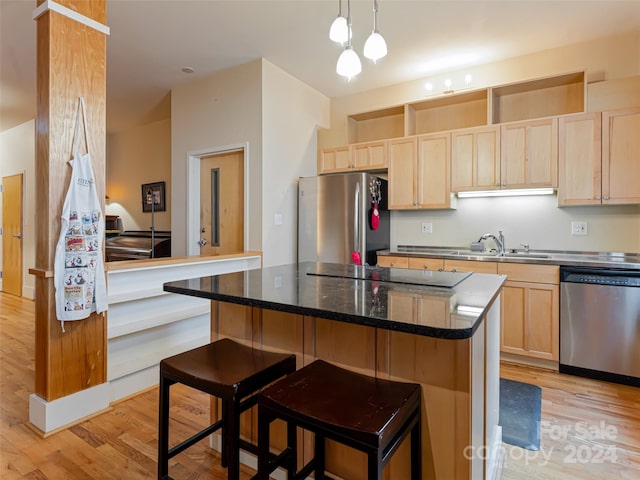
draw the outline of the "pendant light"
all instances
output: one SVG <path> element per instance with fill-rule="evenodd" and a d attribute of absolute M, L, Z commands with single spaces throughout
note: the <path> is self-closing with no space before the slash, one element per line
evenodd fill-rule
<path fill-rule="evenodd" d="M 378 1 L 374 0 L 373 3 L 374 20 L 372 33 L 368 38 L 364 46 L 364 57 L 371 59 L 375 63 L 379 59 L 387 55 L 387 46 L 385 41 L 381 34 L 378 32 L 377 23 Z"/>
<path fill-rule="evenodd" d="M 351 35 L 351 29 L 352 23 L 351 23 L 350 0 L 347 0 L 348 9 L 347 14 L 347 24 L 348 32 L 347 45 L 345 49 L 341 54 L 337 62 L 336 71 L 339 75 L 347 77 L 349 81 L 354 76 L 360 73 L 362 68 L 360 60 L 357 54 L 352 48 Z"/>
<path fill-rule="evenodd" d="M 338 15 L 332 23 L 330 29 L 329 36 L 331 40 L 337 43 L 343 44 L 348 40 L 349 31 L 346 18 L 342 16 L 341 9 L 341 4 L 342 0 L 338 0 L 339 4 L 339 10 Z"/>

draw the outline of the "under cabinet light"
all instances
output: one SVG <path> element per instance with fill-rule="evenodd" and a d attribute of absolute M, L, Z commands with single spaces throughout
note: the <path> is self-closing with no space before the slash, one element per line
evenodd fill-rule
<path fill-rule="evenodd" d="M 550 195 L 554 194 L 554 188 L 533 188 L 531 189 L 513 189 L 499 190 L 477 191 L 471 191 L 457 192 L 458 198 L 492 197 L 518 196 L 539 195 Z"/>

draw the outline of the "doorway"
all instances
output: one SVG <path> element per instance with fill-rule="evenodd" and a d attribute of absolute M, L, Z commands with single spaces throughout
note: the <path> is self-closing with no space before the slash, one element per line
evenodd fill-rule
<path fill-rule="evenodd" d="M 233 150 L 200 157 L 200 238 L 198 243 L 200 247 L 200 255 L 205 256 L 244 252 L 244 182 L 244 150 Z"/>
<path fill-rule="evenodd" d="M 22 237 L 23 215 L 23 173 L 2 178 L 2 259 L 2 291 L 18 296 L 22 296 L 23 256 L 23 241 Z"/>

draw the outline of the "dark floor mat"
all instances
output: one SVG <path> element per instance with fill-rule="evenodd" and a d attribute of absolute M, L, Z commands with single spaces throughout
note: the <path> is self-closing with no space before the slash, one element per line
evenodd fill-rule
<path fill-rule="evenodd" d="M 502 436 L 503 442 L 530 450 L 539 450 L 540 446 L 541 393 L 541 388 L 534 385 L 500 378 L 500 406 L 499 423 L 502 427 Z"/>

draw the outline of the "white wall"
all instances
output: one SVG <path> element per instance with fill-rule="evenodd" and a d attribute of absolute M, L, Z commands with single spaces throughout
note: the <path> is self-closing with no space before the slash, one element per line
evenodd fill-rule
<path fill-rule="evenodd" d="M 295 263 L 297 258 L 297 177 L 315 175 L 317 171 L 316 155 L 318 126 L 325 127 L 329 125 L 329 98 L 318 92 L 267 61 L 263 61 L 263 173 L 262 213 L 263 229 L 263 265 L 268 266 Z M 275 225 L 275 214 L 282 215 L 282 225 Z"/>
<path fill-rule="evenodd" d="M 262 58 L 249 63 L 220 72 L 208 77 L 179 85 L 172 92 L 172 174 L 173 186 L 172 209 L 172 255 L 187 255 L 186 232 L 187 201 L 189 193 L 187 171 L 187 153 L 205 150 L 217 150 L 226 146 L 248 144 L 248 215 L 244 223 L 248 231 L 248 249 L 262 251 L 264 266 L 294 262 L 296 257 L 297 213 L 297 178 L 302 175 L 311 175 L 316 173 L 316 134 L 318 125 L 328 126 L 329 99 Z M 283 225 L 274 225 L 275 213 L 282 214 Z"/>
<path fill-rule="evenodd" d="M 245 218 L 245 224 L 248 230 L 248 249 L 259 251 L 262 247 L 262 218 L 261 214 L 262 194 L 262 97 L 262 60 L 257 60 L 225 70 L 204 78 L 183 83 L 172 89 L 172 157 L 171 164 L 172 192 L 171 196 L 172 256 L 182 256 L 187 254 L 187 218 L 189 190 L 187 152 L 207 150 L 217 150 L 228 145 L 248 144 L 248 188 L 249 218 Z"/>
<path fill-rule="evenodd" d="M 22 288 L 24 297 L 34 298 L 35 288 L 35 278 L 27 272 L 35 265 L 35 120 L 31 120 L 20 125 L 0 133 L 0 177 L 8 176 L 23 173 L 23 279 Z M 1 223 L 1 215 L 2 195 L 0 195 L 0 225 Z M 2 251 L 0 247 L 0 270 L 2 263 Z"/>
<path fill-rule="evenodd" d="M 437 211 L 393 212 L 391 217 L 392 247 L 403 245 L 466 246 L 485 232 L 497 233 L 498 228 L 503 227 L 508 248 L 518 248 L 520 243 L 529 243 L 531 248 L 594 251 L 640 252 L 640 206 L 617 206 L 556 208 L 557 198 L 553 197 L 516 197 L 476 199 L 459 199 L 457 210 Z M 513 59 L 378 89 L 364 93 L 331 99 L 331 129 L 318 132 L 319 147 L 347 144 L 347 129 L 346 120 L 348 115 L 425 99 L 424 85 L 427 80 L 438 86 L 447 76 L 464 78 L 465 72 L 473 75 L 472 88 L 480 88 L 586 69 L 589 82 L 626 78 L 640 74 L 640 29 L 635 31 L 576 45 L 548 50 Z M 569 229 L 571 221 L 588 221 L 588 236 L 571 236 Z M 419 227 L 423 221 L 433 222 L 433 234 L 422 234 Z"/>
<path fill-rule="evenodd" d="M 485 233 L 497 234 L 499 229 L 503 230 L 507 248 L 521 248 L 520 243 L 529 243 L 531 249 L 584 251 L 640 252 L 640 206 L 620 206 L 556 207 L 557 199 L 555 195 L 544 196 L 472 198 L 458 199 L 456 210 L 392 212 L 392 248 L 402 245 L 446 246 L 467 247 Z M 570 235 L 571 221 L 586 221 L 588 225 L 588 236 Z M 433 234 L 421 234 L 421 222 L 433 223 Z M 494 244 L 488 239 L 486 248 L 493 248 Z"/>
<path fill-rule="evenodd" d="M 167 119 L 133 128 L 124 132 L 107 135 L 106 194 L 109 198 L 106 202 L 105 214 L 121 216 L 124 230 L 148 230 L 151 226 L 151 212 L 142 213 L 142 184 L 165 181 L 166 211 L 154 213 L 154 223 L 156 230 L 171 230 L 171 120 Z"/>

